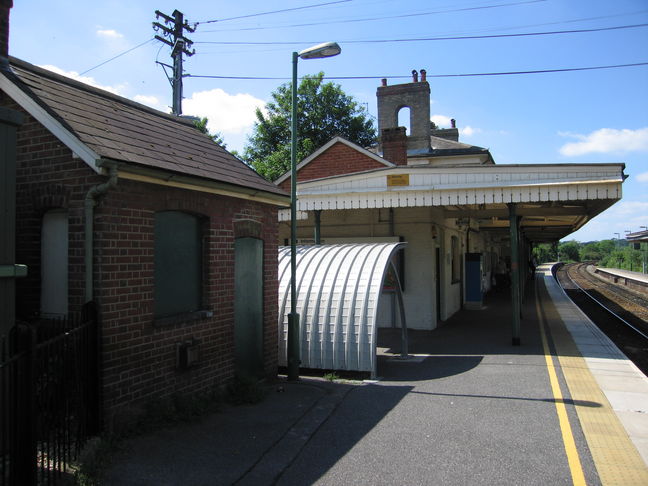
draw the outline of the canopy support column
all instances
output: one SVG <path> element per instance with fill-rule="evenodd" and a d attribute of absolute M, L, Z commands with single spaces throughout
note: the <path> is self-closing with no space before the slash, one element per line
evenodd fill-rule
<path fill-rule="evenodd" d="M 512 343 L 515 347 L 520 345 L 520 311 L 521 307 L 520 296 L 520 267 L 519 263 L 520 259 L 519 254 L 519 222 L 516 211 L 517 207 L 514 203 L 507 204 L 509 211 L 510 242 L 511 254 L 511 289 L 512 311 Z"/>
<path fill-rule="evenodd" d="M 316 245 L 320 245 L 321 243 L 321 210 L 315 210 L 314 213 L 314 240 Z"/>

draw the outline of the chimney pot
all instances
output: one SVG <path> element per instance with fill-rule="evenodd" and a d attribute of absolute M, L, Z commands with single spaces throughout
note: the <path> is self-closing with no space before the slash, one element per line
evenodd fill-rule
<path fill-rule="evenodd" d="M 451 121 L 451 128 L 456 128 L 456 120 L 454 119 L 449 120 Z"/>
<path fill-rule="evenodd" d="M 420 71 L 421 77 L 421 82 L 426 82 L 426 71 L 425 69 L 421 69 Z"/>
<path fill-rule="evenodd" d="M 416 70 L 412 70 L 412 75 L 413 81 L 414 83 L 418 82 L 418 72 Z"/>
<path fill-rule="evenodd" d="M 381 81 L 383 87 L 386 86 L 387 86 L 387 79 L 385 78 L 384 77 Z"/>

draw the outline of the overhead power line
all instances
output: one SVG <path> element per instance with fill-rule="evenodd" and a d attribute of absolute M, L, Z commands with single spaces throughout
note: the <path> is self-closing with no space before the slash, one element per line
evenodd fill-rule
<path fill-rule="evenodd" d="M 321 25 L 339 24 L 348 23 L 365 22 L 383 20 L 388 20 L 411 17 L 415 17 L 458 12 L 490 9 L 513 6 L 543 2 L 548 0 L 525 0 L 514 2 L 482 6 L 458 8 L 409 13 L 385 16 L 372 17 L 355 19 L 345 19 L 297 24 L 293 24 L 282 27 L 303 27 Z M 249 29 L 239 29 L 242 30 L 264 30 L 278 28 L 276 27 L 257 27 Z M 219 30 L 204 30 L 203 33 L 212 32 L 219 32 Z"/>
<path fill-rule="evenodd" d="M 496 28 L 482 29 L 476 32 L 486 32 L 493 31 L 510 30 L 528 28 L 534 28 L 552 25 L 565 24 L 607 19 L 631 16 L 633 17 L 645 14 L 648 10 L 643 10 L 627 12 L 622 12 L 612 15 L 608 15 L 589 17 L 584 17 L 559 21 L 530 24 Z M 214 30 L 209 30 L 203 32 L 207 33 L 216 33 L 237 32 L 261 30 L 280 29 L 278 28 L 284 29 L 296 27 L 292 25 L 282 25 L 284 26 L 272 27 L 257 27 L 259 26 L 251 27 L 229 28 Z M 327 22 L 323 22 L 325 25 Z"/>
<path fill-rule="evenodd" d="M 274 14 L 306 9 L 337 4 L 349 2 L 353 0 L 338 0 L 329 2 L 305 6 L 299 7 L 289 8 L 265 12 L 258 13 L 239 16 L 220 19 L 216 19 L 204 21 L 200 21 L 195 24 L 205 24 L 221 22 L 241 19 L 254 17 Z"/>
<path fill-rule="evenodd" d="M 427 78 L 469 77 L 517 75 L 555 73 L 609 69 L 635 67 L 648 65 L 648 61 L 636 63 L 611 65 L 568 68 L 548 69 L 521 71 L 491 72 L 481 73 L 441 74 L 427 74 Z M 244 76 L 210 75 L 197 75 L 187 74 L 186 77 L 216 79 L 249 80 L 288 80 L 291 78 L 283 77 L 266 77 Z M 333 80 L 351 80 L 374 79 L 398 79 L 409 78 L 412 76 L 400 75 L 383 76 L 324 76 L 324 79 Z"/>
<path fill-rule="evenodd" d="M 586 33 L 648 27 L 648 23 L 607 27 L 584 29 L 576 29 L 557 31 L 534 32 L 528 33 L 496 34 L 463 36 L 431 37 L 400 39 L 351 40 L 339 40 L 338 43 L 351 44 L 382 43 L 411 42 L 443 41 L 454 40 L 476 40 L 481 39 L 504 38 L 539 36 L 566 34 Z M 305 41 L 286 41 L 282 42 L 264 41 L 257 42 L 249 41 L 197 41 L 196 44 L 240 45 L 295 45 L 316 43 L 322 41 Z"/>
<path fill-rule="evenodd" d="M 83 75 L 114 60 L 134 50 L 147 44 L 152 42 L 155 39 L 151 38 L 143 42 L 105 61 L 80 73 L 80 75 Z"/>

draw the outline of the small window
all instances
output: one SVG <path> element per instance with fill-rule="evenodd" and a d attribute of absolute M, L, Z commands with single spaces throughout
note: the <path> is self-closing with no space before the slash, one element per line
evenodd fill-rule
<path fill-rule="evenodd" d="M 451 236 L 451 261 L 452 279 L 452 283 L 460 281 L 460 259 L 459 244 L 459 240 L 457 236 Z"/>
<path fill-rule="evenodd" d="M 193 215 L 176 211 L 164 211 L 155 214 L 154 245 L 154 314 L 156 318 L 160 318 L 198 311 L 202 308 L 202 252 L 202 238 L 201 219 Z"/>

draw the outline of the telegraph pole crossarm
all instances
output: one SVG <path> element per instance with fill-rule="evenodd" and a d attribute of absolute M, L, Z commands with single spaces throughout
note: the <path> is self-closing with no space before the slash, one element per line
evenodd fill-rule
<path fill-rule="evenodd" d="M 173 59 L 173 74 L 171 77 L 167 76 L 171 82 L 173 95 L 172 113 L 178 116 L 182 114 L 182 101 L 183 55 L 192 56 L 195 54 L 195 50 L 188 50 L 194 43 L 183 34 L 185 30 L 191 33 L 195 32 L 196 29 L 185 22 L 183 13 L 177 10 L 170 16 L 156 10 L 156 19 L 163 18 L 165 26 L 159 22 L 153 22 L 153 28 L 156 32 L 160 32 L 163 35 L 155 35 L 155 39 L 171 47 L 171 55 Z M 158 63 L 164 66 L 166 64 Z"/>

